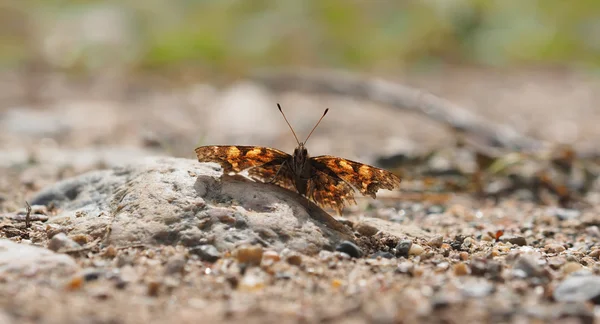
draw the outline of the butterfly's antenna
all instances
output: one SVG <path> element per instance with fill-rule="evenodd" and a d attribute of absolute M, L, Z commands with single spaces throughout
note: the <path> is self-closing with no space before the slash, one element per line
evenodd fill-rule
<path fill-rule="evenodd" d="M 298 145 L 300 145 L 300 143 L 292 127 L 288 121 L 284 113 L 283 112 L 281 107 L 279 103 L 277 103 L 279 110 L 283 116 L 284 119 L 288 125 L 292 132 L 296 140 Z"/>
<path fill-rule="evenodd" d="M 327 108 L 324 112 L 320 119 L 319 120 L 313 128 L 309 134 L 304 142 L 305 145 L 307 141 L 310 137 L 321 121 L 324 118 L 327 113 L 329 109 Z"/>

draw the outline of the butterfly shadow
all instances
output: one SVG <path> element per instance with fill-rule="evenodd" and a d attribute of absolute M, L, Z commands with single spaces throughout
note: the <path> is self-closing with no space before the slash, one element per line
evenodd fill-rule
<path fill-rule="evenodd" d="M 273 213 L 279 211 L 284 212 L 285 206 L 291 208 L 293 214 L 301 223 L 311 219 L 322 230 L 328 232 L 334 231 L 344 239 L 355 240 L 352 231 L 320 207 L 300 194 L 272 184 L 256 182 L 241 175 L 224 175 L 220 178 L 206 175 L 199 175 L 194 185 L 197 194 L 211 204 L 225 206 L 239 206 L 249 211 L 261 213 Z"/>

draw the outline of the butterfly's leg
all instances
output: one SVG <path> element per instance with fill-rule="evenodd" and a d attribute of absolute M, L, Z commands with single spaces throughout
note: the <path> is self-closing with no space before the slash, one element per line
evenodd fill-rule
<path fill-rule="evenodd" d="M 280 172 L 284 166 L 287 161 L 284 161 L 280 166 L 278 170 L 274 176 L 270 179 L 269 179 L 267 183 L 273 183 L 277 178 Z"/>

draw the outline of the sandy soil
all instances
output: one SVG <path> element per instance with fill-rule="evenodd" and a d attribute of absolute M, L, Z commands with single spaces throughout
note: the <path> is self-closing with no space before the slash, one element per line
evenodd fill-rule
<path fill-rule="evenodd" d="M 281 102 L 298 134 L 307 134 L 326 106 L 332 110 L 308 143 L 312 154 L 333 154 L 373 164 L 380 157 L 413 150 L 453 148 L 454 140 L 443 127 L 420 116 L 406 114 L 384 107 L 333 96 L 311 96 L 300 93 L 273 94 L 258 85 L 244 81 L 223 90 L 207 83 L 170 89 L 137 84 L 121 89 L 104 81 L 77 83 L 49 76 L 42 91 L 26 98 L 11 76 L 4 76 L 4 104 L 0 106 L 0 175 L 0 238 L 54 250 L 73 259 L 74 263 L 55 270 L 37 266 L 26 271 L 10 272 L 6 265 L 16 262 L 8 257 L 0 261 L 0 323 L 105 323 L 220 322 L 457 323 L 599 322 L 600 318 L 600 243 L 599 193 L 596 183 L 582 196 L 589 204 L 571 209 L 558 207 L 555 199 L 541 204 L 522 191 L 496 199 L 482 199 L 469 192 L 446 192 L 440 201 L 427 196 L 384 193 L 379 200 L 361 199 L 339 219 L 354 232 L 356 245 L 306 256 L 287 250 L 242 246 L 211 259 L 184 246 L 101 246 L 82 236 L 56 238 L 57 230 L 46 222 L 58 211 L 36 205 L 31 226 L 24 227 L 24 201 L 43 188 L 65 178 L 134 161 L 151 154 L 193 158 L 193 149 L 200 144 L 247 144 L 271 146 L 291 152 L 295 142 L 274 105 Z M 395 79 L 430 91 L 497 122 L 508 123 L 527 134 L 551 142 L 572 144 L 579 150 L 591 150 L 600 138 L 599 117 L 600 81 L 587 76 L 561 71 L 505 71 L 452 69 L 439 74 L 402 76 Z M 395 236 L 383 229 L 390 223 L 421 228 L 427 235 L 415 238 Z M 420 179 L 411 177 L 402 188 L 422 188 Z M 361 221 L 367 217 L 381 222 L 367 226 Z M 362 255 L 352 258 L 358 248 Z"/>

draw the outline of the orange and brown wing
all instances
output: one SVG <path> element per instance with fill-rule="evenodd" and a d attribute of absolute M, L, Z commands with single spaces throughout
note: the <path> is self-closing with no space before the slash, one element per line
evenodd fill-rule
<path fill-rule="evenodd" d="M 271 148 L 256 146 L 203 146 L 195 149 L 199 162 L 214 162 L 220 164 L 226 174 L 232 172 L 237 173 L 249 168 L 263 165 L 267 163 L 280 164 L 287 159 L 292 157 L 288 154 L 279 150 Z"/>
<path fill-rule="evenodd" d="M 278 164 L 270 163 L 264 165 L 251 168 L 248 172 L 248 174 L 251 179 L 265 183 L 272 183 L 284 188 L 292 191 L 297 192 L 293 182 L 293 174 L 292 170 L 288 167 L 288 163 L 284 163 Z"/>
<path fill-rule="evenodd" d="M 376 192 L 380 189 L 385 189 L 392 190 L 400 187 L 401 178 L 388 171 L 368 165 L 353 161 L 333 156 L 318 156 L 311 159 L 312 167 L 331 176 L 337 176 L 360 191 L 364 195 L 376 198 Z"/>
<path fill-rule="evenodd" d="M 339 178 L 330 176 L 326 173 L 318 170 L 313 170 L 313 174 L 308 183 L 308 197 L 321 207 L 330 207 L 336 211 L 340 216 L 344 206 L 350 204 L 356 204 L 354 197 L 354 189 L 346 182 Z"/>

